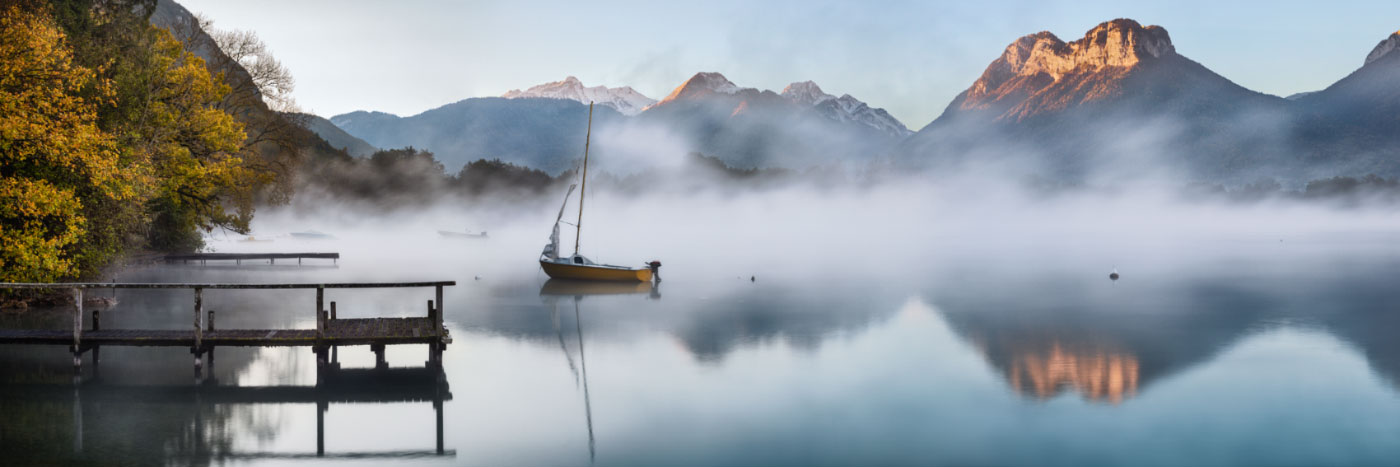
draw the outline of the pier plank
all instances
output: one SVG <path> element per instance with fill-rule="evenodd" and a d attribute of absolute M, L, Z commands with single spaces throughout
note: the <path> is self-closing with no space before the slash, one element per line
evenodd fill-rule
<path fill-rule="evenodd" d="M 318 340 L 316 329 L 222 329 L 203 332 L 201 346 L 288 346 L 402 344 L 431 343 L 440 341 L 434 333 L 436 325 L 430 318 L 385 318 L 339 319 L 330 321 L 324 335 Z M 177 346 L 194 347 L 197 337 L 195 330 L 104 329 L 81 331 L 82 346 Z M 0 329 L 0 344 L 72 344 L 74 332 L 67 330 Z"/>

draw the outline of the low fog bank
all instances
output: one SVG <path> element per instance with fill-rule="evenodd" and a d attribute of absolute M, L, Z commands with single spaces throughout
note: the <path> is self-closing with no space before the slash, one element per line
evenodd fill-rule
<path fill-rule="evenodd" d="M 654 259 L 663 261 L 662 276 L 668 279 L 693 277 L 732 278 L 777 274 L 796 276 L 859 274 L 900 275 L 943 263 L 975 260 L 977 264 L 1070 261 L 1106 271 L 1148 258 L 1203 259 L 1256 252 L 1271 255 L 1306 244 L 1308 248 L 1349 249 L 1369 255 L 1391 254 L 1400 223 L 1393 215 L 1394 181 L 1327 182 L 1346 188 L 1325 197 L 1321 185 L 1294 192 L 1271 184 L 1230 189 L 1208 185 L 1185 186 L 1158 179 L 1103 186 L 1057 184 L 1034 179 L 1010 181 L 970 170 L 956 176 L 894 173 L 724 171 L 688 164 L 684 170 L 627 176 L 590 173 L 580 250 L 597 262 L 635 266 Z M 535 259 L 547 238 L 570 179 L 557 177 L 529 195 L 503 197 L 492 194 L 423 196 L 413 202 L 388 205 L 303 191 L 290 206 L 259 211 L 251 236 L 276 242 L 240 242 L 241 236 L 215 234 L 210 248 L 221 251 L 333 249 L 384 265 L 381 271 L 411 270 L 426 262 L 463 261 L 457 271 L 466 276 L 539 276 Z M 288 233 L 312 230 L 329 233 L 337 238 L 313 243 L 287 238 Z M 485 239 L 446 238 L 437 231 L 488 232 Z M 572 251 L 574 228 L 562 225 L 564 251 Z M 564 221 L 577 220 L 577 196 L 564 209 Z"/>

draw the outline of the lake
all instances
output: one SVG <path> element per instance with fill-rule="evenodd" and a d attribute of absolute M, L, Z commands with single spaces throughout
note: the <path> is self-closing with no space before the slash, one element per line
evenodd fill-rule
<path fill-rule="evenodd" d="M 431 230 L 317 242 L 282 238 L 267 245 L 214 241 L 219 251 L 341 251 L 339 264 L 310 260 L 303 265 L 146 265 L 121 271 L 116 279 L 128 282 L 299 282 L 455 280 L 444 301 L 451 335 L 441 375 L 424 370 L 425 346 L 390 347 L 386 358 L 393 372 L 370 391 L 320 392 L 315 357 L 308 348 L 219 348 L 210 374 L 197 379 L 186 349 L 104 347 L 99 365 L 85 357 L 81 378 L 74 378 L 67 348 L 0 346 L 0 456 L 7 464 L 270 465 L 297 463 L 518 466 L 1107 465 L 1392 465 L 1400 460 L 1400 313 L 1400 237 L 1382 232 L 1338 232 L 1281 237 L 1250 234 L 1163 237 L 1106 244 L 1054 235 L 992 245 L 968 236 L 929 237 L 919 254 L 852 260 L 836 236 L 807 256 L 755 253 L 756 258 L 704 265 L 704 251 L 667 256 L 657 285 L 584 287 L 548 281 L 532 261 L 544 234 L 538 228 L 482 240 L 437 238 Z M 208 290 L 205 308 L 217 310 L 219 328 L 314 327 L 314 292 L 302 291 Z M 189 320 L 190 290 L 120 290 L 117 305 L 103 314 L 103 328 L 184 328 Z M 327 292 L 342 317 L 422 315 L 431 289 Z M 0 316 L 4 327 L 66 326 L 66 313 L 38 311 Z M 366 346 L 339 350 L 341 370 L 368 372 L 376 361 Z M 628 257 L 621 245 L 606 245 L 603 260 Z"/>

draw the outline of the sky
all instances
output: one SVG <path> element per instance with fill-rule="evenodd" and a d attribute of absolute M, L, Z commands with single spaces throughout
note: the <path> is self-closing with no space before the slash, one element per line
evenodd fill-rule
<path fill-rule="evenodd" d="M 574 75 L 586 85 L 629 86 L 658 100 L 698 71 L 718 71 L 740 86 L 779 91 L 792 82 L 812 80 L 830 95 L 848 94 L 887 111 L 914 130 L 928 124 L 1016 38 L 1044 30 L 1070 42 L 1098 24 L 1121 16 L 1167 28 L 1179 53 L 1247 88 L 1280 96 L 1322 89 L 1358 68 L 1375 45 L 1400 28 L 1400 1 L 1199 1 L 1136 2 L 1120 0 L 1056 1 L 994 0 L 962 1 L 762 1 L 714 0 L 679 2 L 632 1 L 258 0 L 180 0 L 182 5 L 213 20 L 216 28 L 254 30 L 296 77 L 295 99 L 303 109 L 327 117 L 357 110 L 373 110 L 408 116 L 467 98 L 493 96 Z"/>

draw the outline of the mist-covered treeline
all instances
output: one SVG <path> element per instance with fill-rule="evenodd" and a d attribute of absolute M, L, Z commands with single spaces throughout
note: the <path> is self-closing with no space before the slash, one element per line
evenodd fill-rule
<path fill-rule="evenodd" d="M 811 188 L 845 188 L 876 185 L 913 178 L 930 185 L 954 184 L 965 187 L 968 196 L 976 196 L 977 186 L 1015 187 L 1032 194 L 1047 195 L 1095 191 L 1162 190 L 1188 201 L 1242 203 L 1279 200 L 1340 205 L 1400 203 L 1400 179 L 1368 175 L 1360 177 L 1341 176 L 1310 181 L 1301 186 L 1289 187 L 1269 177 L 1234 187 L 1212 182 L 1174 182 L 1163 187 L 1159 181 L 1070 182 L 1036 175 L 1014 182 L 992 177 L 969 184 L 976 175 L 958 172 L 943 173 L 907 172 L 893 166 L 873 165 L 862 172 L 839 166 L 820 166 L 799 170 L 780 168 L 736 168 L 713 156 L 691 151 L 678 165 L 648 167 L 621 174 L 591 166 L 588 189 L 631 195 L 713 192 L 731 196 L 796 186 Z M 455 173 L 449 173 L 434 153 L 413 147 L 378 151 L 361 159 L 341 153 L 307 160 L 296 195 L 308 204 L 330 201 L 373 211 L 413 210 L 443 202 L 466 202 L 476 205 L 504 207 L 541 201 L 555 202 L 570 183 L 579 183 L 579 165 L 554 176 L 540 170 L 494 159 L 474 160 Z"/>
<path fill-rule="evenodd" d="M 363 159 L 342 154 L 308 159 L 304 165 L 297 197 L 309 203 L 329 200 L 362 208 L 385 211 L 400 209 L 406 210 L 452 200 L 504 206 L 514 203 L 557 198 L 568 185 L 580 181 L 578 165 L 554 177 L 543 171 L 494 159 L 483 159 L 468 163 L 455 173 L 449 173 L 433 153 L 412 147 L 378 151 Z M 746 190 L 778 185 L 799 180 L 845 180 L 846 174 L 838 168 L 811 169 L 803 171 L 771 168 L 757 169 L 741 169 L 730 167 L 717 158 L 691 152 L 679 170 L 652 168 L 621 175 L 591 167 L 589 177 L 589 188 L 640 194 L 653 191 L 693 191 L 715 189 Z"/>
<path fill-rule="evenodd" d="M 1372 173 L 1361 177 L 1340 176 L 1310 181 L 1299 189 L 1288 189 L 1274 179 L 1265 179 L 1233 188 L 1218 184 L 1201 183 L 1189 185 L 1185 190 L 1189 197 L 1201 199 L 1220 199 L 1238 202 L 1250 202 L 1268 200 L 1289 200 L 1331 204 L 1338 206 L 1354 206 L 1362 204 L 1394 204 L 1400 202 L 1400 179 L 1382 177 Z"/>
<path fill-rule="evenodd" d="M 324 198 L 384 210 L 415 207 L 437 202 L 446 197 L 476 198 L 485 197 L 507 200 L 536 197 L 556 184 L 558 180 L 541 171 L 494 160 L 480 160 L 470 163 L 454 174 L 446 173 L 443 164 L 430 152 L 409 147 L 400 149 L 380 150 L 365 158 L 357 158 L 346 155 L 309 160 L 303 168 L 301 198 Z"/>

